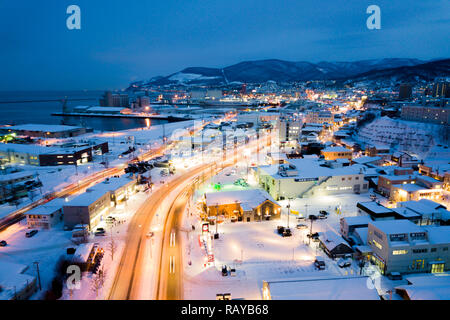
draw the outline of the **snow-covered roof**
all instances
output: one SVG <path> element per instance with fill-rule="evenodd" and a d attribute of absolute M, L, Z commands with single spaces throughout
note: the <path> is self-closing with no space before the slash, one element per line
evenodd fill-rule
<path fill-rule="evenodd" d="M 424 226 L 423 229 L 425 229 L 428 233 L 429 242 L 435 244 L 449 244 L 450 242 L 450 226 Z"/>
<path fill-rule="evenodd" d="M 367 156 L 363 156 L 358 158 L 353 158 L 352 161 L 359 164 L 364 164 L 374 162 L 381 160 L 381 157 L 373 157 Z"/>
<path fill-rule="evenodd" d="M 104 180 L 104 181 L 97 184 L 90 188 L 88 189 L 92 191 L 96 191 L 105 193 L 109 191 L 114 192 L 119 189 L 125 186 L 131 182 L 136 181 L 127 175 L 124 175 L 120 177 L 113 177 L 108 179 L 110 180 Z"/>
<path fill-rule="evenodd" d="M 57 198 L 55 199 L 50 201 L 44 204 L 38 206 L 26 212 L 26 215 L 49 215 L 62 208 L 66 201 L 62 198 Z"/>
<path fill-rule="evenodd" d="M 224 205 L 228 204 L 239 203 L 243 209 L 247 211 L 251 210 L 255 208 L 265 201 L 268 200 L 278 205 L 278 204 L 268 193 L 263 190 L 255 189 L 251 189 L 247 190 L 227 191 L 205 193 L 206 204 L 208 207 L 218 205 Z"/>
<path fill-rule="evenodd" d="M 344 147 L 336 146 L 334 147 L 328 147 L 322 150 L 322 152 L 351 152 L 353 151 Z"/>
<path fill-rule="evenodd" d="M 17 264 L 8 262 L 3 259 L 0 265 L 0 300 L 9 300 L 14 298 L 15 292 L 19 292 L 23 290 L 27 285 L 35 280 L 35 277 L 23 273 L 28 267 L 24 265 Z"/>
<path fill-rule="evenodd" d="M 323 161 L 318 161 L 314 159 L 308 158 L 302 159 L 290 159 L 289 163 L 295 166 L 298 173 L 296 176 L 290 176 L 286 177 L 279 175 L 278 171 L 279 165 L 267 165 L 259 167 L 264 173 L 273 177 L 276 179 L 281 179 L 306 178 L 313 178 L 333 176 L 343 176 L 360 174 L 364 174 L 364 167 L 361 165 L 355 165 L 343 167 L 333 168 L 320 165 L 326 163 Z"/>
<path fill-rule="evenodd" d="M 73 259 L 74 262 L 85 263 L 87 260 L 94 246 L 94 243 L 83 243 L 85 244 L 80 244 L 77 248 L 72 259 Z"/>
<path fill-rule="evenodd" d="M 363 207 L 369 210 L 375 214 L 379 214 L 392 212 L 392 210 L 374 201 L 368 201 L 366 202 L 358 202 L 356 206 L 360 208 Z"/>
<path fill-rule="evenodd" d="M 401 289 L 406 291 L 408 295 L 411 300 L 450 300 L 450 276 L 447 274 L 440 275 L 412 276 L 405 279 L 412 284 L 408 285 L 404 285 L 396 287 L 396 289 Z"/>
<path fill-rule="evenodd" d="M 348 247 L 350 247 L 348 243 L 340 236 L 338 235 L 334 232 L 330 230 L 326 231 L 319 234 L 319 238 L 322 244 L 330 251 L 331 251 L 339 245 L 343 244 L 344 245 Z"/>
<path fill-rule="evenodd" d="M 373 221 L 367 216 L 352 216 L 350 217 L 346 217 L 342 218 L 346 223 L 346 224 L 350 226 L 355 225 L 367 225 L 369 221 Z"/>
<path fill-rule="evenodd" d="M 379 300 L 380 298 L 376 289 L 370 289 L 367 285 L 368 277 L 341 277 L 337 278 L 330 278 L 312 279 L 308 278 L 279 281 L 269 281 L 270 293 L 272 300 Z"/>
<path fill-rule="evenodd" d="M 420 233 L 426 231 L 422 227 L 418 226 L 412 222 L 408 220 L 404 220 L 400 219 L 401 220 L 392 220 L 370 221 L 368 225 L 372 225 L 383 232 L 387 235 L 393 234 L 412 233 Z"/>
<path fill-rule="evenodd" d="M 403 190 L 407 192 L 414 192 L 426 189 L 428 189 L 428 188 L 421 186 L 420 186 L 416 184 L 402 184 L 400 185 L 395 185 L 392 187 L 397 188 Z"/>
<path fill-rule="evenodd" d="M 422 199 L 418 201 L 410 201 L 398 202 L 397 205 L 399 207 L 407 208 L 415 212 L 422 214 L 427 214 L 432 213 L 437 211 L 435 210 L 445 210 L 446 208 L 445 206 L 441 205 L 441 204 L 428 199 Z"/>
<path fill-rule="evenodd" d="M 47 147 L 33 144 L 17 144 L 7 143 L 9 144 L 0 143 L 0 151 L 6 152 L 10 152 L 10 151 L 14 152 L 25 153 L 36 155 L 43 154 L 71 154 L 78 151 L 84 150 L 90 147 L 68 148 Z"/>
<path fill-rule="evenodd" d="M 87 191 L 81 194 L 70 200 L 64 204 L 64 207 L 74 206 L 78 207 L 79 206 L 88 206 L 95 202 L 99 199 L 103 197 L 106 193 L 110 193 L 109 192 L 102 189 L 98 190 L 94 189 L 89 189 L 92 191 Z"/>
<path fill-rule="evenodd" d="M 128 108 L 118 107 L 103 107 L 100 106 L 96 107 L 91 107 L 86 110 L 89 112 L 119 112 L 123 110 L 125 110 Z"/>
<path fill-rule="evenodd" d="M 0 182 L 6 182 L 14 180 L 21 179 L 32 176 L 35 176 L 36 174 L 35 172 L 27 171 L 18 171 L 20 172 L 16 172 L 3 175 L 0 175 Z"/>

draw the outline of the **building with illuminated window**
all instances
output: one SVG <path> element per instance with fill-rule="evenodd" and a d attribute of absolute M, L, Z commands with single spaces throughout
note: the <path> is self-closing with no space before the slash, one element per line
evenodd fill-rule
<path fill-rule="evenodd" d="M 352 159 L 352 154 L 353 154 L 352 150 L 342 147 L 337 146 L 335 147 L 328 147 L 322 150 L 321 149 L 321 154 L 324 156 L 325 160 L 347 159 L 350 160 Z"/>
<path fill-rule="evenodd" d="M 328 195 L 350 193 L 363 193 L 368 191 L 368 183 L 365 179 L 364 169 L 362 165 L 344 166 L 343 163 L 336 161 L 328 161 L 306 158 L 302 159 L 289 159 L 287 164 L 258 166 L 257 171 L 257 178 L 261 187 L 277 200 L 281 200 L 289 198 L 294 198 L 309 197 L 315 195 Z"/>
<path fill-rule="evenodd" d="M 401 118 L 405 120 L 425 122 L 429 122 L 439 124 L 450 125 L 450 107 L 446 106 L 444 107 L 440 107 L 420 105 L 409 105 L 407 106 L 403 106 L 401 113 Z"/>
<path fill-rule="evenodd" d="M 16 135 L 32 137 L 55 138 L 65 138 L 78 136 L 86 133 L 87 132 L 86 128 L 81 127 L 61 125 L 37 124 L 25 124 L 21 125 L 9 126 L 0 128 L 0 133 L 15 133 Z"/>
<path fill-rule="evenodd" d="M 0 157 L 6 160 L 4 161 L 11 164 L 19 164 L 41 166 L 78 165 L 83 163 L 92 162 L 92 150 L 99 150 L 102 154 L 109 152 L 108 143 L 106 142 L 99 145 L 91 147 L 91 146 L 65 148 L 55 147 L 48 147 L 32 144 L 17 144 L 7 143 L 9 144 L 0 143 Z"/>
<path fill-rule="evenodd" d="M 393 272 L 406 273 L 428 272 L 435 273 L 444 272 L 450 270 L 450 255 L 449 251 L 450 243 L 450 226 L 419 226 L 408 220 L 388 220 L 384 221 L 369 221 L 368 228 L 367 242 L 372 251 L 370 255 L 370 261 L 377 266 L 382 274 L 388 274 Z"/>
<path fill-rule="evenodd" d="M 205 212 L 208 217 L 214 216 L 218 216 L 223 219 L 230 219 L 236 221 L 250 222 L 257 221 L 277 219 L 280 218 L 281 210 L 281 206 L 268 194 L 262 190 L 254 189 L 247 190 L 240 190 L 213 192 L 205 193 L 204 198 L 204 206 Z"/>

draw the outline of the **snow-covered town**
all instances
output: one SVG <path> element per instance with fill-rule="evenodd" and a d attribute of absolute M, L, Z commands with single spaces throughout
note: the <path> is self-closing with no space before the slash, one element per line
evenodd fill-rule
<path fill-rule="evenodd" d="M 56 49 L 28 28 L 18 26 L 20 33 L 41 39 L 45 48 L 55 56 L 51 60 L 39 50 L 25 62 L 21 60 L 30 49 L 19 54 L 6 44 L 5 54 L 17 68 L 17 74 L 4 65 L 5 75 L 0 80 L 0 300 L 68 301 L 105 300 L 186 300 L 225 306 L 221 300 L 261 307 L 258 312 L 277 318 L 265 309 L 280 300 L 450 300 L 450 61 L 442 37 L 411 49 L 399 26 L 392 26 L 392 15 L 404 25 L 397 8 L 385 6 L 392 47 L 381 50 L 375 32 L 386 32 L 377 21 L 378 5 L 364 7 L 360 17 L 329 4 L 335 18 L 323 17 L 316 12 L 326 4 L 291 4 L 321 23 L 297 39 L 294 23 L 304 24 L 290 12 L 260 3 L 264 24 L 252 20 L 258 9 L 239 3 L 240 10 L 221 7 L 213 13 L 229 17 L 222 31 L 199 4 L 169 4 L 158 12 L 156 4 L 128 4 L 118 18 L 115 6 L 104 12 L 125 29 L 113 36 L 88 13 L 85 26 L 78 28 L 77 15 L 93 4 L 68 6 L 64 36 L 74 36 L 69 44 L 46 24 L 41 26 L 61 47 Z M 439 20 L 435 35 L 448 20 L 443 14 L 449 6 L 438 1 L 432 10 L 425 3 L 417 8 L 430 21 Z M 229 314 L 227 309 L 198 309 L 189 303 L 189 308 L 168 310 L 182 316 Z M 161 33 L 151 40 L 158 44 L 158 59 L 148 45 L 146 24 Z M 348 24 L 340 34 L 327 29 L 333 18 Z M 268 25 L 280 14 L 283 27 L 272 34 Z M 363 18 L 364 38 L 353 31 L 359 18 Z M 80 49 L 71 67 L 65 59 L 76 47 Z M 7 12 L 19 14 L 17 4 L 8 4 Z M 234 48 L 228 37 L 232 30 L 232 38 L 243 37 Z M 173 14 L 160 23 L 154 22 L 166 11 Z M 253 26 L 266 36 L 256 42 Z M 204 28 L 201 38 L 191 19 Z M 253 27 L 236 28 L 243 21 L 250 21 Z M 213 30 L 221 45 L 211 45 Z M 408 52 L 413 58 L 403 58 L 398 52 Z M 91 35 L 94 25 L 104 31 Z M 46 13 L 57 9 L 45 3 Z M 289 54 L 287 42 L 297 49 Z M 107 39 L 99 40 L 98 34 L 108 34 Z M 334 35 L 325 42 L 324 34 Z"/>
<path fill-rule="evenodd" d="M 3 141 L 0 145 L 2 168 L 1 242 L 0 255 L 2 269 L 0 282 L 2 299 L 9 299 L 233 299 L 446 299 L 450 288 L 448 247 L 450 243 L 449 176 L 448 122 L 406 118 L 399 100 L 406 106 L 425 95 L 427 100 L 443 105 L 442 112 L 448 112 L 448 98 L 416 90 L 406 99 L 399 99 L 393 88 L 384 106 L 373 101 L 377 93 L 355 90 L 295 89 L 297 99 L 263 108 L 227 108 L 220 114 L 205 107 L 201 116 L 171 123 L 121 131 L 101 132 L 76 126 L 28 124 L 2 127 Z M 143 109 L 155 107 L 159 115 L 172 108 L 151 104 Z M 80 280 L 67 269 L 71 266 L 80 271 Z M 397 105 L 396 115 L 385 115 Z M 429 89 L 446 84 L 442 83 L 430 83 Z"/>

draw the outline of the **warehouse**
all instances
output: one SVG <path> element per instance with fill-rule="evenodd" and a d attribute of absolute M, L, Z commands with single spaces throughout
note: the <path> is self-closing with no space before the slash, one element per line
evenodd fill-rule
<path fill-rule="evenodd" d="M 86 133 L 87 131 L 85 128 L 81 127 L 61 125 L 37 124 L 22 124 L 24 125 L 19 125 L 4 127 L 0 128 L 0 133 L 15 133 L 16 135 L 33 137 L 52 138 L 65 138 L 78 136 Z"/>

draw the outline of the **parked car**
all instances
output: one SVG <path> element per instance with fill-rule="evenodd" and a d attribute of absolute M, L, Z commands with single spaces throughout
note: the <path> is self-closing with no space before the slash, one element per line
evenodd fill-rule
<path fill-rule="evenodd" d="M 325 215 L 320 214 L 316 217 L 319 219 L 327 219 L 327 216 Z"/>
<path fill-rule="evenodd" d="M 319 218 L 315 215 L 309 215 L 308 218 L 310 220 L 316 220 Z"/>
<path fill-rule="evenodd" d="M 307 234 L 307 237 L 312 239 L 314 242 L 318 242 L 319 240 L 319 235 L 317 232 L 312 234 Z"/>
<path fill-rule="evenodd" d="M 297 216 L 297 221 L 304 221 L 307 219 L 303 216 L 299 216 L 298 218 Z"/>
<path fill-rule="evenodd" d="M 328 212 L 324 210 L 320 210 L 319 213 L 321 215 L 329 215 L 329 212 Z"/>
<path fill-rule="evenodd" d="M 146 236 L 148 237 L 146 238 L 150 238 L 154 236 L 154 232 L 150 232 L 149 233 L 148 232 Z"/>
<path fill-rule="evenodd" d="M 324 270 L 326 266 L 324 259 L 322 257 L 316 256 L 314 263 L 315 268 L 319 270 Z"/>
<path fill-rule="evenodd" d="M 303 224 L 299 224 L 295 227 L 298 229 L 303 230 L 301 229 L 306 229 L 309 227 L 307 225 Z"/>
<path fill-rule="evenodd" d="M 288 237 L 292 236 L 292 234 L 290 228 L 285 228 L 283 233 L 282 234 L 283 237 Z"/>
<path fill-rule="evenodd" d="M 340 259 L 339 259 L 337 263 L 340 268 L 345 268 L 351 266 L 351 261 L 350 259 L 342 258 Z"/>
<path fill-rule="evenodd" d="M 34 235 L 38 233 L 38 230 L 32 230 L 28 232 L 27 232 L 25 236 L 28 238 L 30 238 L 34 236 Z"/>
<path fill-rule="evenodd" d="M 397 272 L 392 272 L 388 274 L 388 278 L 391 280 L 403 280 L 403 278 L 401 274 Z"/>
<path fill-rule="evenodd" d="M 0 241 L 0 246 L 3 247 L 7 246 L 7 242 L 5 240 L 1 240 L 3 241 Z"/>
<path fill-rule="evenodd" d="M 285 228 L 282 226 L 277 226 L 277 230 L 278 234 L 282 235 L 284 231 Z"/>

